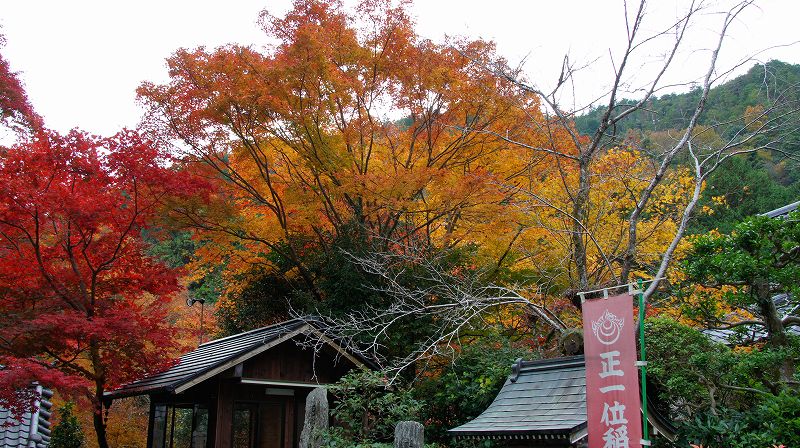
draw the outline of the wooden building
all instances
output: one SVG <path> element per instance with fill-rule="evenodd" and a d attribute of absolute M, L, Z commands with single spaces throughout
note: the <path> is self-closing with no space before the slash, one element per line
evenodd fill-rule
<path fill-rule="evenodd" d="M 531 361 L 518 360 L 514 365 L 511 374 L 494 400 L 484 412 L 470 422 L 448 431 L 450 435 L 459 438 L 494 440 L 504 447 L 585 447 L 587 443 L 586 375 L 584 357 L 580 355 L 562 358 Z M 647 415 L 655 434 L 674 440 L 676 430 L 663 418 L 651 410 Z"/>
<path fill-rule="evenodd" d="M 165 371 L 125 386 L 106 395 L 110 400 L 138 395 L 149 395 L 151 404 L 148 434 L 148 448 L 291 448 L 297 446 L 304 419 L 306 395 L 314 388 L 336 382 L 351 369 L 370 365 L 369 361 L 350 352 L 324 333 L 322 325 L 313 319 L 297 319 L 208 342 L 182 357 L 176 365 Z"/>

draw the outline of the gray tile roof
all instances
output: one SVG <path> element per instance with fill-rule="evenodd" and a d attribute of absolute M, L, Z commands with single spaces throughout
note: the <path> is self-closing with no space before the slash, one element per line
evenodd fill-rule
<path fill-rule="evenodd" d="M 800 201 L 798 201 L 793 203 L 779 208 L 762 214 L 762 215 L 772 218 L 786 216 L 791 212 L 800 208 Z"/>
<path fill-rule="evenodd" d="M 215 340 L 210 341 L 200 345 L 197 349 L 183 355 L 177 364 L 165 371 L 126 385 L 107 394 L 112 398 L 158 392 L 170 392 L 179 386 L 226 362 L 254 349 L 270 342 L 305 325 L 305 320 L 295 319 L 286 322 Z"/>
<path fill-rule="evenodd" d="M 0 446 L 11 448 L 25 447 L 44 448 L 48 446 L 50 439 L 50 420 L 52 403 L 48 399 L 52 397 L 52 391 L 36 385 L 36 399 L 34 403 L 34 409 L 24 414 L 17 420 L 7 409 L 0 407 Z"/>
<path fill-rule="evenodd" d="M 306 326 L 311 326 L 322 333 L 326 332 L 323 324 L 313 317 L 302 317 L 269 326 L 211 341 L 202 344 L 196 349 L 182 356 L 177 364 L 165 371 L 123 386 L 116 390 L 106 393 L 106 396 L 113 399 L 127 396 L 166 392 L 170 393 L 206 374 L 220 368 L 233 361 L 245 357 L 250 353 L 257 352 L 259 348 L 276 341 L 295 332 L 300 331 Z M 356 356 L 366 365 L 371 365 L 370 361 Z"/>
<path fill-rule="evenodd" d="M 536 439 L 559 443 L 573 442 L 584 437 L 587 422 L 585 368 L 584 355 L 534 361 L 518 360 L 514 366 L 513 371 L 492 403 L 483 413 L 470 422 L 448 431 L 450 435 L 457 437 L 472 437 L 494 439 Z M 671 440 L 675 438 L 675 428 L 651 407 L 648 411 L 648 421 L 653 425 L 655 430 Z"/>
<path fill-rule="evenodd" d="M 526 435 L 547 434 L 568 434 L 586 425 L 586 398 L 585 367 L 583 355 L 564 358 L 538 361 L 523 361 L 519 363 L 519 373 L 509 377 L 493 402 L 482 414 L 473 420 L 448 432 L 455 436 Z"/>

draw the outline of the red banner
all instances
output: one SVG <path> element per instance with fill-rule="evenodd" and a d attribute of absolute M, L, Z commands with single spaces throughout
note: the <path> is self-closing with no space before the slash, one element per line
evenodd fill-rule
<path fill-rule="evenodd" d="M 589 448 L 626 448 L 641 447 L 641 414 L 638 372 L 635 364 L 637 359 L 633 313 L 633 299 L 631 295 L 626 294 L 604 299 L 595 299 L 584 302 L 582 308 L 584 328 L 584 349 L 586 364 L 586 389 Z"/>

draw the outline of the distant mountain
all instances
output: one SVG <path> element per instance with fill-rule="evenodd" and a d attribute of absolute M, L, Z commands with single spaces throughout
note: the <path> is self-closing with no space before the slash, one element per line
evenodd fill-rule
<path fill-rule="evenodd" d="M 800 66 L 774 60 L 764 64 L 756 64 L 747 73 L 711 89 L 705 111 L 700 118 L 700 125 L 713 125 L 742 119 L 746 108 L 750 106 L 765 105 L 778 94 L 783 94 L 790 100 L 800 100 Z M 652 99 L 644 110 L 627 117 L 620 125 L 619 132 L 623 134 L 630 129 L 645 131 L 674 129 L 684 127 L 693 111 L 701 90 L 698 86 L 689 92 L 681 94 L 668 94 Z M 601 115 L 605 112 L 606 107 L 599 107 L 582 116 L 577 117 L 576 122 L 578 129 L 585 134 L 593 133 L 597 129 Z"/>
<path fill-rule="evenodd" d="M 715 229 L 726 232 L 745 217 L 769 211 L 800 199 L 800 163 L 762 152 L 733 159 L 718 169 L 708 180 L 698 208 L 704 212 L 696 213 L 689 232 L 700 233 Z M 767 106 L 780 94 L 791 104 L 800 100 L 800 66 L 777 61 L 755 65 L 746 73 L 710 90 L 706 109 L 699 119 L 699 125 L 714 126 L 722 137 L 729 137 L 744 124 L 746 108 L 760 105 Z M 701 92 L 699 87 L 686 93 L 665 95 L 652 99 L 643 110 L 628 116 L 617 128 L 618 135 L 624 137 L 630 130 L 637 134 L 645 147 L 649 145 L 649 132 L 685 128 Z M 590 134 L 596 131 L 601 116 L 607 108 L 600 107 L 576 119 L 577 127 L 582 134 Z M 796 153 L 800 153 L 800 131 L 790 128 L 781 136 L 787 151 L 797 147 Z"/>

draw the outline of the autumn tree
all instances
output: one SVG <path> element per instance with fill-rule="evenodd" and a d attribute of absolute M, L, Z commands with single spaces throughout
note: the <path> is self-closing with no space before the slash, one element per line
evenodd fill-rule
<path fill-rule="evenodd" d="M 0 352 L 0 386 L 3 405 L 19 404 L 16 392 L 34 380 L 67 393 L 88 398 L 94 409 L 94 426 L 100 448 L 107 448 L 104 392 L 169 365 L 176 349 L 175 332 L 166 319 L 166 304 L 178 288 L 176 273 L 146 254 L 141 234 L 166 198 L 184 188 L 180 177 L 169 167 L 170 159 L 158 146 L 133 131 L 125 131 L 106 139 L 74 131 L 65 136 L 41 129 L 33 137 L 4 150 L 0 159 Z"/>
<path fill-rule="evenodd" d="M 224 263 L 227 298 L 236 297 L 251 285 L 269 276 L 268 282 L 301 290 L 318 304 L 332 298 L 323 288 L 326 266 L 337 267 L 341 244 L 354 244 L 368 251 L 393 251 L 408 244 L 450 248 L 471 243 L 490 249 L 482 253 L 503 267 L 511 259 L 495 248 L 495 235 L 518 233 L 522 215 L 508 205 L 519 189 L 506 181 L 520 172 L 537 173 L 537 157 L 496 137 L 494 133 L 527 133 L 529 140 L 547 139 L 540 131 L 524 127 L 526 116 L 542 117 L 537 99 L 475 66 L 452 46 L 435 44 L 416 35 L 405 5 L 395 6 L 391 1 L 366 1 L 350 12 L 335 1 L 298 0 L 284 18 L 262 13 L 263 30 L 278 44 L 264 52 L 241 46 L 179 51 L 168 60 L 171 81 L 163 86 L 145 82 L 138 94 L 148 109 L 147 124 L 166 140 L 177 141 L 189 160 L 203 162 L 208 176 L 217 179 L 217 191 L 211 204 L 185 203 L 174 207 L 177 224 L 196 230 L 197 238 L 207 241 L 197 253 L 197 272 Z M 495 59 L 493 45 L 480 41 L 463 43 L 474 52 Z"/>
<path fill-rule="evenodd" d="M 571 143 L 569 152 L 549 141 L 544 145 L 511 135 L 505 139 L 538 154 L 546 154 L 552 157 L 552 164 L 577 173 L 577 182 L 566 186 L 570 197 L 569 207 L 556 209 L 570 224 L 571 279 L 573 292 L 626 283 L 633 278 L 645 276 L 655 278 L 644 293 L 649 299 L 664 278 L 696 206 L 704 183 L 715 170 L 731 157 L 762 151 L 770 151 L 785 155 L 792 151 L 792 147 L 782 145 L 788 131 L 796 128 L 798 106 L 789 89 L 769 90 L 769 102 L 762 107 L 749 110 L 735 120 L 708 121 L 704 127 L 697 124 L 704 113 L 711 89 L 733 70 L 749 61 L 747 57 L 728 68 L 720 67 L 718 61 L 732 28 L 754 1 L 733 2 L 727 10 L 715 11 L 719 21 L 715 38 L 707 46 L 707 57 L 702 76 L 684 82 L 697 86 L 691 101 L 682 112 L 685 117 L 682 128 L 672 130 L 661 146 L 646 145 L 620 130 L 626 119 L 637 113 L 644 113 L 658 92 L 675 85 L 667 81 L 677 68 L 675 62 L 693 48 L 687 48 L 694 26 L 701 17 L 709 12 L 707 4 L 694 2 L 672 19 L 658 24 L 649 13 L 650 4 L 644 0 L 631 5 L 625 3 L 624 20 L 620 25 L 625 39 L 620 47 L 609 49 L 610 67 L 607 90 L 600 92 L 587 104 L 582 104 L 569 93 L 586 68 L 566 57 L 557 79 L 547 87 L 544 81 L 533 82 L 524 78 L 519 70 L 510 71 L 478 56 L 473 57 L 476 63 L 500 78 L 515 83 L 521 90 L 535 94 L 545 108 L 545 121 L 533 121 L 531 125 L 568 135 Z M 652 168 L 643 179 L 644 188 L 629 192 L 634 204 L 626 211 L 626 234 L 621 245 L 609 250 L 599 250 L 598 237 L 587 224 L 598 204 L 591 201 L 599 161 L 611 150 L 623 145 L 646 154 Z M 657 197 L 653 194 L 663 185 L 676 165 L 687 167 L 690 177 L 669 243 L 655 260 L 640 259 L 639 238 L 648 231 L 642 224 Z M 576 116 L 594 109 L 595 126 L 584 136 L 574 126 Z M 609 268 L 603 278 L 592 277 L 593 261 L 592 248 L 598 249 L 602 260 Z M 645 63 L 649 66 L 653 76 L 641 78 L 634 73 Z M 647 61 L 653 54 L 663 55 L 657 62 Z M 543 206 L 549 206 L 547 200 L 537 200 Z M 623 98 L 627 93 L 636 99 Z"/>
<path fill-rule="evenodd" d="M 532 294 L 512 283 L 485 282 L 486 270 L 467 275 L 455 275 L 432 263 L 432 271 L 419 280 L 433 280 L 438 285 L 408 286 L 394 281 L 415 257 L 380 254 L 354 257 L 363 268 L 383 277 L 388 287 L 378 287 L 395 298 L 391 307 L 380 309 L 361 309 L 344 318 L 332 319 L 333 325 L 353 333 L 385 334 L 400 316 L 432 316 L 438 329 L 418 344 L 418 350 L 401 360 L 403 367 L 426 357 L 450 352 L 464 330 L 485 325 L 487 312 L 495 307 L 517 306 L 528 310 L 532 322 L 542 323 L 557 332 L 582 325 L 575 311 L 579 304 L 577 292 L 626 284 L 637 278 L 654 278 L 644 293 L 648 300 L 662 284 L 693 214 L 707 178 L 728 160 L 740 155 L 771 151 L 786 157 L 794 150 L 784 139 L 796 127 L 798 106 L 787 90 L 769 90 L 770 102 L 762 107 L 749 109 L 740 118 L 698 125 L 711 90 L 733 69 L 722 69 L 717 61 L 732 28 L 753 2 L 739 2 L 713 16 L 719 22 L 699 78 L 686 81 L 698 85 L 685 112 L 685 127 L 658 136 L 619 132 L 621 122 L 638 111 L 644 111 L 658 92 L 673 85 L 666 81 L 676 69 L 675 61 L 685 54 L 695 24 L 709 5 L 694 3 L 666 23 L 649 23 L 648 2 L 640 1 L 630 9 L 626 3 L 622 25 L 623 46 L 610 50 L 609 89 L 600 93 L 587 105 L 578 105 L 570 90 L 579 80 L 580 68 L 567 57 L 553 87 L 528 80 L 521 71 L 463 46 L 459 51 L 479 68 L 520 89 L 520 98 L 533 97 L 541 107 L 541 114 L 525 116 L 524 125 L 505 131 L 459 127 L 460 131 L 485 133 L 527 151 L 536 171 L 519 171 L 500 183 L 516 192 L 506 203 L 516 205 L 518 230 L 509 239 L 495 233 L 494 241 L 511 241 L 510 250 L 499 253 L 521 260 L 536 273 Z M 595 128 L 587 135 L 580 133 L 574 123 L 576 116 L 593 108 L 600 108 Z M 647 61 L 652 68 L 652 53 L 663 54 L 650 78 L 637 78 L 637 68 Z M 564 306 L 561 295 L 570 299 L 574 307 Z M 625 94 L 636 95 L 636 100 L 624 99 Z"/>
<path fill-rule="evenodd" d="M 263 30 L 278 44 L 264 52 L 241 46 L 179 51 L 168 60 L 171 80 L 166 84 L 143 83 L 138 94 L 148 110 L 146 122 L 156 134 L 177 144 L 198 171 L 217 181 L 212 203 L 186 202 L 173 207 L 176 225 L 192 229 L 204 243 L 196 253 L 195 271 L 199 278 L 222 264 L 225 285 L 220 311 L 235 320 L 231 328 L 255 324 L 250 312 L 262 305 L 281 314 L 289 302 L 302 310 L 329 302 L 335 315 L 354 310 L 350 320 L 365 322 L 364 309 L 394 321 L 384 310 L 402 297 L 435 299 L 441 311 L 443 296 L 459 317 L 447 331 L 457 331 L 465 322 L 498 305 L 516 304 L 556 333 L 575 325 L 575 309 L 560 297 L 561 293 L 614 282 L 656 266 L 680 226 L 680 215 L 694 186 L 688 171 L 658 162 L 634 141 L 594 141 L 577 133 L 570 116 L 555 114 L 548 98 L 524 84 L 487 42 L 461 41 L 440 45 L 417 37 L 405 7 L 387 1 L 363 2 L 352 12 L 335 2 L 297 0 L 285 18 L 262 13 Z M 446 287 L 432 295 L 434 282 L 445 280 L 470 285 L 464 289 Z M 462 305 L 463 291 L 482 293 L 475 307 Z M 417 268 L 431 265 L 442 271 L 425 276 Z M 629 217 L 638 209 L 632 238 Z M 468 254 L 469 260 L 453 261 L 453 254 Z M 386 290 L 390 284 L 403 288 L 396 293 Z M 427 342 L 428 333 L 414 340 Z"/>

